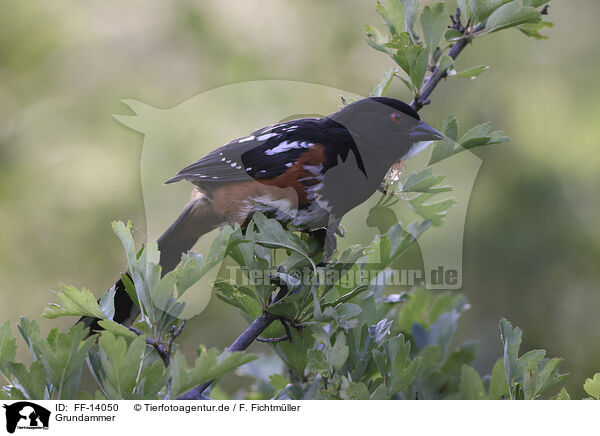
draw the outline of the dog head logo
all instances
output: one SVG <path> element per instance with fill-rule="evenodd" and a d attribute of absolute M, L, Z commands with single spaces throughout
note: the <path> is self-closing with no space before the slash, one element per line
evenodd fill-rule
<path fill-rule="evenodd" d="M 6 428 L 9 433 L 14 433 L 16 429 L 48 429 L 51 412 L 45 408 L 34 403 L 25 401 L 21 401 L 8 405 L 4 405 L 6 418 Z"/>

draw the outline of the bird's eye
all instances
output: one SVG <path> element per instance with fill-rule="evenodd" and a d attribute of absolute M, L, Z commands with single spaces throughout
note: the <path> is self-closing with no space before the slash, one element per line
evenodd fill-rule
<path fill-rule="evenodd" d="M 396 112 L 394 114 L 393 112 L 390 116 L 393 122 L 398 123 L 402 121 L 402 116 L 400 113 Z"/>

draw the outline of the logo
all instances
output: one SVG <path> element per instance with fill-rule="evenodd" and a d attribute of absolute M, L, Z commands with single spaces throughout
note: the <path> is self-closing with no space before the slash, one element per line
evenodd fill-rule
<path fill-rule="evenodd" d="M 21 401 L 8 405 L 4 405 L 6 417 L 6 428 L 9 433 L 14 433 L 16 429 L 48 429 L 51 412 L 45 408 L 34 403 L 25 401 Z"/>

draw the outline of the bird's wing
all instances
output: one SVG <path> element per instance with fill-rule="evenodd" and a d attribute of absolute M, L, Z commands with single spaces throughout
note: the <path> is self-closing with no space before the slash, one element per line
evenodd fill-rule
<path fill-rule="evenodd" d="M 350 134 L 343 127 L 328 119 L 305 118 L 291 121 L 263 128 L 246 137 L 239 138 L 216 150 L 178 172 L 168 183 L 184 180 L 205 184 L 246 181 L 253 179 L 270 179 L 285 173 L 301 156 L 317 144 L 323 144 L 326 148 L 324 169 L 336 165 L 338 156 L 345 160 L 350 150 L 354 151 L 361 167 L 362 161 Z"/>

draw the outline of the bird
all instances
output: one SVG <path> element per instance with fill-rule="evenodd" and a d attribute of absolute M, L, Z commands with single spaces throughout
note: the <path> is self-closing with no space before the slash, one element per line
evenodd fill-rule
<path fill-rule="evenodd" d="M 192 248 L 201 236 L 224 225 L 240 225 L 243 229 L 255 213 L 260 212 L 303 232 L 321 232 L 323 242 L 335 240 L 334 234 L 343 216 L 372 196 L 380 187 L 389 169 L 397 162 L 405 160 L 426 148 L 433 141 L 443 139 L 442 134 L 424 122 L 413 108 L 400 100 L 388 97 L 368 97 L 349 103 L 336 112 L 323 117 L 293 119 L 259 129 L 247 136 L 235 139 L 179 171 L 165 184 L 188 180 L 193 186 L 192 198 L 179 216 L 157 241 L 163 275 L 175 268 L 181 260 L 181 256 Z M 115 284 L 115 306 L 114 321 L 127 325 L 139 315 L 139 311 L 128 295 L 121 280 Z M 100 329 L 95 318 L 85 317 L 80 320 L 93 329 Z"/>

